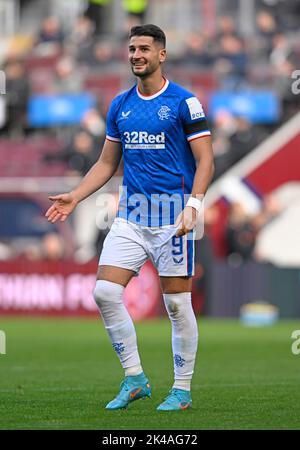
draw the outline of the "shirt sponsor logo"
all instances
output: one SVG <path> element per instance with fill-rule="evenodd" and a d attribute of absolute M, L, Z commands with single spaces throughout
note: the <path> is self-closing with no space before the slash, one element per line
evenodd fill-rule
<path fill-rule="evenodd" d="M 188 106 L 191 118 L 193 120 L 205 117 L 205 116 L 202 105 L 201 104 L 199 100 L 195 97 L 192 97 L 185 100 Z"/>
<path fill-rule="evenodd" d="M 165 120 L 169 119 L 171 109 L 168 106 L 164 105 L 159 109 L 158 114 L 160 120 Z"/>
<path fill-rule="evenodd" d="M 125 149 L 165 149 L 165 133 L 163 132 L 156 134 L 150 134 L 145 131 L 133 131 L 131 132 L 124 132 Z"/>

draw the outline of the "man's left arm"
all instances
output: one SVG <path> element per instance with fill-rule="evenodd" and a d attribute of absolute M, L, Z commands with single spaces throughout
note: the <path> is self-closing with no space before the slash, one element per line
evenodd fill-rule
<path fill-rule="evenodd" d="M 185 235 L 194 228 L 197 222 L 198 210 L 200 207 L 205 194 L 212 179 L 214 172 L 213 152 L 211 140 L 211 136 L 204 136 L 190 141 L 190 146 L 194 156 L 197 166 L 194 178 L 191 196 L 187 204 L 182 212 L 178 217 L 175 224 L 176 228 L 181 222 L 181 225 L 176 234 L 177 237 Z"/>

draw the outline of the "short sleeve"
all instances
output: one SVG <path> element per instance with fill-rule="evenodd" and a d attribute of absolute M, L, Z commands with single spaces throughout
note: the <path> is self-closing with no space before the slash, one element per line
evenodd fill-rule
<path fill-rule="evenodd" d="M 119 132 L 116 121 L 116 99 L 114 99 L 111 104 L 107 114 L 106 123 L 106 137 L 107 139 L 115 142 L 119 142 L 121 141 Z"/>
<path fill-rule="evenodd" d="M 192 96 L 181 101 L 179 112 L 180 118 L 182 122 L 185 134 L 188 141 L 192 141 L 194 139 L 205 136 L 210 136 L 211 134 L 209 127 L 202 105 L 196 96 Z"/>

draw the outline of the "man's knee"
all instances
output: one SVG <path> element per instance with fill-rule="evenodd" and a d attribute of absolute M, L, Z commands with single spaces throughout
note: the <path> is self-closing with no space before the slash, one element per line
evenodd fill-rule
<path fill-rule="evenodd" d="M 177 294 L 164 294 L 164 302 L 170 319 L 174 328 L 175 326 L 176 334 L 183 336 L 188 336 L 192 339 L 198 339 L 198 331 L 196 319 L 193 309 L 191 299 L 191 292 L 184 292 Z"/>
<path fill-rule="evenodd" d="M 175 319 L 175 320 L 181 317 L 184 317 L 191 306 L 191 294 L 189 293 L 177 293 L 175 294 L 164 294 L 164 302 L 170 319 Z"/>
<path fill-rule="evenodd" d="M 96 303 L 100 309 L 112 303 L 120 303 L 124 288 L 123 286 L 109 281 L 103 280 L 97 280 L 93 293 L 94 298 Z"/>

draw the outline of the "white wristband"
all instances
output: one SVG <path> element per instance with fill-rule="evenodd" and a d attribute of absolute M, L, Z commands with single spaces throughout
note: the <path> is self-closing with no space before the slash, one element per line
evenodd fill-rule
<path fill-rule="evenodd" d="M 186 205 L 187 206 L 191 207 L 197 210 L 198 213 L 202 208 L 202 201 L 199 199 L 195 197 L 190 196 Z"/>

